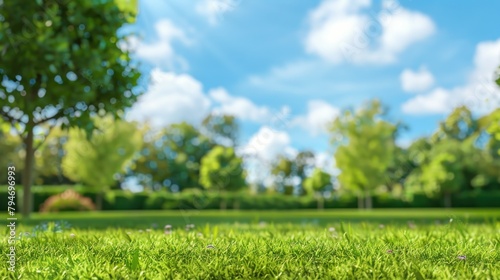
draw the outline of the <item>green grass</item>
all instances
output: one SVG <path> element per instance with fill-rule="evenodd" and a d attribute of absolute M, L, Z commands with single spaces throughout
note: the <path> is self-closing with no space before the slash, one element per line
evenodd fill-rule
<path fill-rule="evenodd" d="M 30 221 L 21 221 L 17 232 L 33 231 L 33 226 L 47 221 L 66 220 L 74 226 L 56 234 L 50 230 L 38 233 L 35 237 L 22 237 L 16 244 L 16 274 L 10 274 L 4 269 L 0 270 L 0 279 L 61 279 L 500 279 L 500 210 L 418 210 L 381 210 L 368 212 L 348 210 L 330 211 L 219 212 L 213 211 L 188 212 L 183 215 L 178 211 L 156 212 L 69 213 L 54 215 L 34 215 Z M 8 253 L 6 236 L 0 244 L 3 256 Z M 170 223 L 173 227 L 172 234 L 164 234 L 163 226 Z M 185 223 L 195 223 L 195 228 L 186 232 Z M 411 219 L 415 225 L 408 225 Z"/>
<path fill-rule="evenodd" d="M 90 228 L 95 229 L 103 229 L 111 227 L 146 228 L 154 224 L 169 224 L 177 226 L 182 226 L 186 224 L 203 224 L 208 223 L 212 224 L 227 223 L 249 223 L 261 221 L 272 223 L 285 223 L 326 225 L 333 222 L 347 222 L 356 223 L 367 221 L 382 223 L 405 223 L 411 221 L 430 224 L 447 221 L 451 218 L 469 223 L 482 223 L 500 220 L 500 208 L 495 209 L 376 209 L 368 211 L 348 209 L 344 210 L 327 210 L 323 211 L 309 210 L 263 211 L 198 211 L 194 210 L 184 211 L 180 210 L 174 211 L 117 211 L 95 212 L 71 212 L 52 214 L 33 213 L 30 220 L 19 220 L 20 224 L 28 226 L 34 226 L 43 222 L 58 220 L 65 220 L 71 223 L 74 227 L 84 229 Z M 0 219 L 8 218 L 6 214 L 1 214 Z"/>

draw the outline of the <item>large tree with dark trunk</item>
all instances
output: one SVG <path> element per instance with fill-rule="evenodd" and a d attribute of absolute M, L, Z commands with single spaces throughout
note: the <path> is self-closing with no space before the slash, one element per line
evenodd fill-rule
<path fill-rule="evenodd" d="M 117 33 L 118 29 L 134 20 L 136 7 L 134 1 L 110 0 L 93 1 L 81 0 L 38 0 L 34 1 L 23 1 L 22 5 L 15 1 L 0 1 L 0 97 L 0 116 L 16 128 L 25 148 L 25 153 L 22 183 L 23 187 L 22 215 L 27 218 L 32 209 L 31 188 L 33 180 L 34 158 L 35 152 L 52 127 L 59 125 L 64 127 L 77 126 L 89 132 L 93 130 L 92 115 L 110 114 L 119 117 L 124 109 L 132 105 L 140 93 L 135 89 L 140 74 L 131 62 L 128 51 L 118 47 L 125 38 Z M 48 124 L 48 129 L 40 129 L 42 124 Z"/>

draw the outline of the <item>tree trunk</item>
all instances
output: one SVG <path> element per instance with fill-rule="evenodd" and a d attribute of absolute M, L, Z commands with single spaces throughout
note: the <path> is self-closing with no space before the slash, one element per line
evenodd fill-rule
<path fill-rule="evenodd" d="M 33 122 L 31 118 L 26 126 L 27 134 L 24 140 L 26 155 L 25 153 L 24 168 L 22 176 L 23 193 L 23 197 L 22 214 L 23 218 L 29 218 L 30 214 L 32 210 L 32 197 L 31 188 L 33 180 L 34 162 L 34 145 Z"/>
<path fill-rule="evenodd" d="M 445 193 L 444 196 L 444 206 L 447 208 L 451 208 L 452 206 L 452 200 L 451 193 Z"/>
<path fill-rule="evenodd" d="M 220 205 L 220 210 L 226 210 L 227 206 L 227 204 L 225 200 L 221 200 Z"/>
<path fill-rule="evenodd" d="M 96 208 L 99 212 L 100 211 L 103 209 L 103 202 L 104 192 L 102 191 L 98 191 L 96 195 Z"/>
<path fill-rule="evenodd" d="M 368 193 L 370 192 L 366 192 L 365 197 L 365 205 L 366 209 L 372 209 L 372 198 L 370 194 Z"/>
<path fill-rule="evenodd" d="M 318 210 L 323 210 L 324 208 L 324 199 L 322 195 L 320 196 L 318 196 L 317 199 L 317 206 Z"/>
<path fill-rule="evenodd" d="M 364 198 L 360 195 L 358 195 L 358 209 L 363 209 L 364 207 Z"/>

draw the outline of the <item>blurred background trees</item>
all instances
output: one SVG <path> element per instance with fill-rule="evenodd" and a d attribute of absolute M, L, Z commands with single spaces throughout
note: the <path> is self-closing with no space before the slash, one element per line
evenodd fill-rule
<path fill-rule="evenodd" d="M 130 165 L 133 158 L 141 145 L 142 136 L 134 123 L 117 120 L 115 120 L 110 116 L 95 119 L 96 129 L 91 133 L 93 134 L 90 138 L 85 130 L 78 128 L 72 128 L 69 132 L 69 138 L 63 147 L 67 152 L 62 161 L 62 170 L 67 177 L 78 183 L 82 183 L 96 190 L 97 196 L 96 206 L 98 210 L 102 210 L 102 202 L 105 192 L 120 178 L 119 175 L 123 174 Z"/>

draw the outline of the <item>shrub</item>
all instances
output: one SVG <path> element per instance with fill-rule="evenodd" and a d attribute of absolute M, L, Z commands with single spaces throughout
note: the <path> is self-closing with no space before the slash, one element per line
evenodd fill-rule
<path fill-rule="evenodd" d="M 49 212 L 72 211 L 88 211 L 95 210 L 95 206 L 91 199 L 83 196 L 73 190 L 67 190 L 63 192 L 63 193 L 51 196 L 44 202 L 40 208 L 40 212 Z"/>

